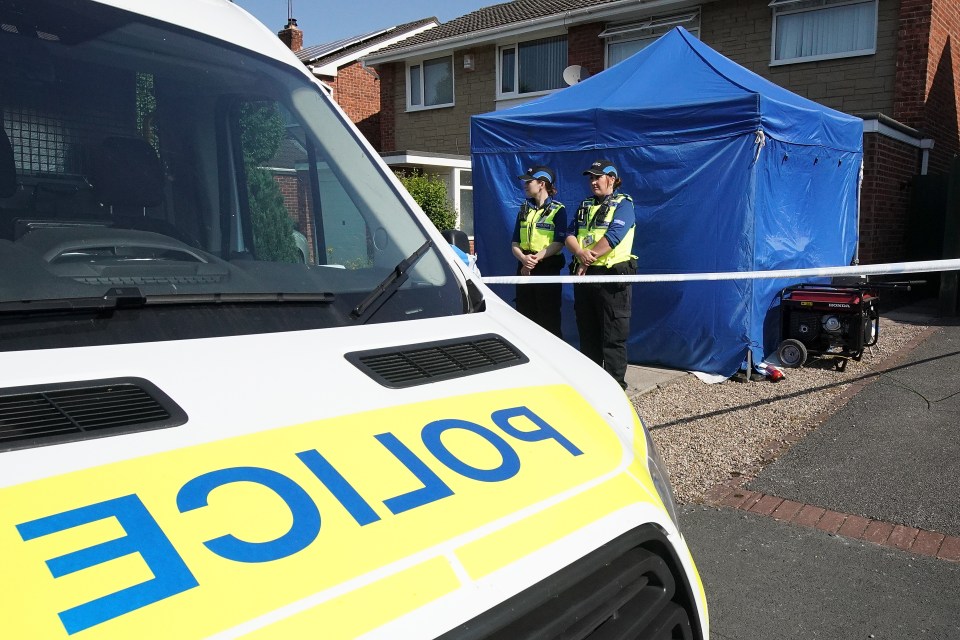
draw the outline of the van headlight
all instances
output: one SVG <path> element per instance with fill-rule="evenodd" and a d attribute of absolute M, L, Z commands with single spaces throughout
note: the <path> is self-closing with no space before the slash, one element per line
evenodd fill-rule
<path fill-rule="evenodd" d="M 679 521 L 677 515 L 676 506 L 667 469 L 645 425 L 643 429 L 646 442 L 647 460 L 648 469 L 654 485 L 672 521 L 679 531 Z"/>

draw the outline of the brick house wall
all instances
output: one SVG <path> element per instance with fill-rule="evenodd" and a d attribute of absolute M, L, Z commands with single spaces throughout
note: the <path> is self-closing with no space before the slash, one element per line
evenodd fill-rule
<path fill-rule="evenodd" d="M 496 85 L 495 46 L 489 45 L 455 52 L 453 58 L 454 86 L 454 106 L 408 112 L 406 103 L 407 81 L 406 64 L 401 62 L 381 66 L 381 104 L 392 102 L 393 118 L 385 108 L 381 115 L 382 128 L 381 137 L 385 150 L 426 150 L 432 152 L 465 155 L 470 154 L 469 119 L 471 115 L 492 111 L 496 108 L 495 97 Z M 465 54 L 472 54 L 474 58 L 474 70 L 465 70 L 463 60 Z M 392 136 L 392 145 L 387 143 Z"/>
<path fill-rule="evenodd" d="M 955 0 L 901 0 L 896 103 L 891 115 L 895 119 L 924 133 L 936 141 L 930 156 L 930 173 L 947 173 L 952 158 L 960 149 L 957 103 L 960 93 L 957 71 L 960 60 L 960 51 L 954 38 L 960 34 L 960 4 Z"/>
<path fill-rule="evenodd" d="M 701 37 L 705 43 L 754 72 L 807 98 L 848 113 L 882 112 L 896 117 L 894 109 L 895 86 L 898 78 L 898 34 L 901 24 L 898 0 L 879 0 L 877 50 L 876 55 L 775 66 L 770 66 L 773 19 L 767 0 L 725 0 L 701 5 Z M 439 152 L 465 154 L 469 152 L 469 115 L 495 110 L 495 46 L 472 49 L 478 69 L 470 74 L 462 69 L 462 50 L 455 54 L 455 89 L 457 106 L 453 108 L 406 113 L 406 68 L 402 62 L 381 66 L 381 139 L 385 150 L 416 148 Z M 605 23 L 590 23 L 571 27 L 568 32 L 568 63 L 584 66 L 593 76 L 603 70 L 605 62 L 605 42 L 596 36 L 605 28 Z M 480 109 L 464 108 L 464 98 L 471 104 L 483 104 Z M 387 67 L 393 68 L 393 82 L 386 81 Z M 392 109 L 385 106 L 389 99 L 393 100 Z M 391 134 L 400 138 L 388 143 Z M 902 0 L 928 3 L 932 0 Z M 465 85 L 468 73 L 473 81 Z M 482 93 L 472 95 L 468 89 Z M 937 0 L 946 4 L 953 0 Z"/>
<path fill-rule="evenodd" d="M 377 151 L 382 150 L 380 125 L 381 115 L 381 84 L 378 75 L 374 69 L 364 67 L 358 62 L 338 68 L 338 76 L 324 80 L 333 89 L 333 97 L 364 136 Z"/>
<path fill-rule="evenodd" d="M 701 39 L 717 51 L 757 74 L 804 97 L 846 113 L 882 112 L 892 114 L 897 70 L 897 37 L 899 25 L 899 0 L 880 0 L 878 10 L 877 54 L 867 56 L 770 66 L 773 17 L 768 0 L 725 0 L 701 5 Z"/>
<path fill-rule="evenodd" d="M 301 190 L 297 176 L 290 174 L 279 174 L 275 173 L 273 177 L 275 182 L 278 186 L 282 195 L 285 207 L 292 220 L 296 223 L 298 220 L 302 201 L 300 196 Z"/>
<path fill-rule="evenodd" d="M 919 173 L 919 154 L 915 147 L 876 133 L 864 134 L 864 172 L 861 193 L 860 216 L 860 264 L 871 264 L 904 260 L 907 252 L 907 235 L 911 193 L 910 188 L 913 177 Z"/>
<path fill-rule="evenodd" d="M 300 175 L 289 174 L 274 174 L 273 178 L 279 188 L 283 198 L 284 204 L 289 216 L 296 226 L 308 239 L 312 238 L 313 230 L 313 218 L 309 195 L 306 187 L 309 183 L 309 176 L 304 175 L 301 179 Z M 311 242 L 307 242 L 310 255 L 306 256 L 308 263 L 316 262 Z"/>
<path fill-rule="evenodd" d="M 593 23 L 571 27 L 568 31 L 568 64 L 584 66 L 592 76 L 604 71 L 605 66 L 605 43 L 598 36 L 605 28 L 603 23 Z"/>
<path fill-rule="evenodd" d="M 418 149 L 434 152 L 466 155 L 470 154 L 469 133 L 469 119 L 471 115 L 494 111 L 496 107 L 496 45 L 489 45 L 454 52 L 454 81 L 455 107 L 406 112 L 407 71 L 404 62 L 379 65 L 381 106 L 380 138 L 383 150 L 397 150 Z M 605 27 L 601 22 L 572 27 L 568 33 L 568 64 L 576 64 L 586 67 L 591 75 L 602 72 L 605 62 L 605 45 L 597 36 Z M 463 69 L 463 55 L 473 54 L 475 67 L 472 72 Z"/>

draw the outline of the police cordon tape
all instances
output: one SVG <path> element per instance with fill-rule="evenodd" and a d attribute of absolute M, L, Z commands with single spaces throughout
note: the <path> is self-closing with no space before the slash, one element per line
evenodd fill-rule
<path fill-rule="evenodd" d="M 738 272 L 656 274 L 612 275 L 587 275 L 579 276 L 569 275 L 547 276 L 482 276 L 482 281 L 486 284 L 539 284 L 562 283 L 580 284 L 593 283 L 650 283 L 700 281 L 717 281 L 759 279 L 782 279 L 831 277 L 842 276 L 891 275 L 915 273 L 956 271 L 960 270 L 960 259 L 910 262 L 800 269 Z"/>

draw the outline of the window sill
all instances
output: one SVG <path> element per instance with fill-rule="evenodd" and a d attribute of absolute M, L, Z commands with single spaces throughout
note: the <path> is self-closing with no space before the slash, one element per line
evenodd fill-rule
<path fill-rule="evenodd" d="M 563 89 L 564 88 L 557 88 L 559 89 L 547 90 L 525 93 L 518 93 L 504 94 L 498 93 L 495 98 L 497 102 L 504 101 L 510 101 L 530 99 L 552 94 Z"/>
<path fill-rule="evenodd" d="M 769 65 L 770 67 L 813 62 L 842 59 L 856 57 L 870 56 L 876 54 L 876 48 L 873 49 L 842 53 L 813 56 L 783 60 L 772 60 Z"/>
<path fill-rule="evenodd" d="M 426 106 L 415 106 L 407 105 L 405 112 L 409 113 L 414 112 L 434 110 L 436 109 L 451 108 L 455 106 L 455 103 L 449 103 L 445 104 Z"/>

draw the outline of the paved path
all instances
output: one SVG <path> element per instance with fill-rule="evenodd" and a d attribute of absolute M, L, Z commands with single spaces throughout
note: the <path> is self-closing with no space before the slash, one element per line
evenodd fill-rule
<path fill-rule="evenodd" d="M 872 519 L 960 536 L 960 327 L 943 327 L 915 349 L 906 362 L 865 388 L 830 419 L 749 483 L 749 489 Z"/>
<path fill-rule="evenodd" d="M 766 517 L 725 508 L 690 506 L 681 509 L 681 526 L 695 555 L 706 590 L 711 618 L 711 638 L 717 640 L 809 640 L 813 639 L 854 640 L 873 638 L 888 640 L 957 640 L 960 636 L 960 563 L 946 562 L 782 522 Z"/>
<path fill-rule="evenodd" d="M 680 522 L 699 563 L 711 606 L 713 639 L 811 638 L 885 638 L 960 639 L 960 326 L 941 326 L 877 377 L 863 383 L 842 407 L 815 430 L 762 469 L 756 477 L 721 485 L 709 494 L 715 506 L 683 508 Z"/>

